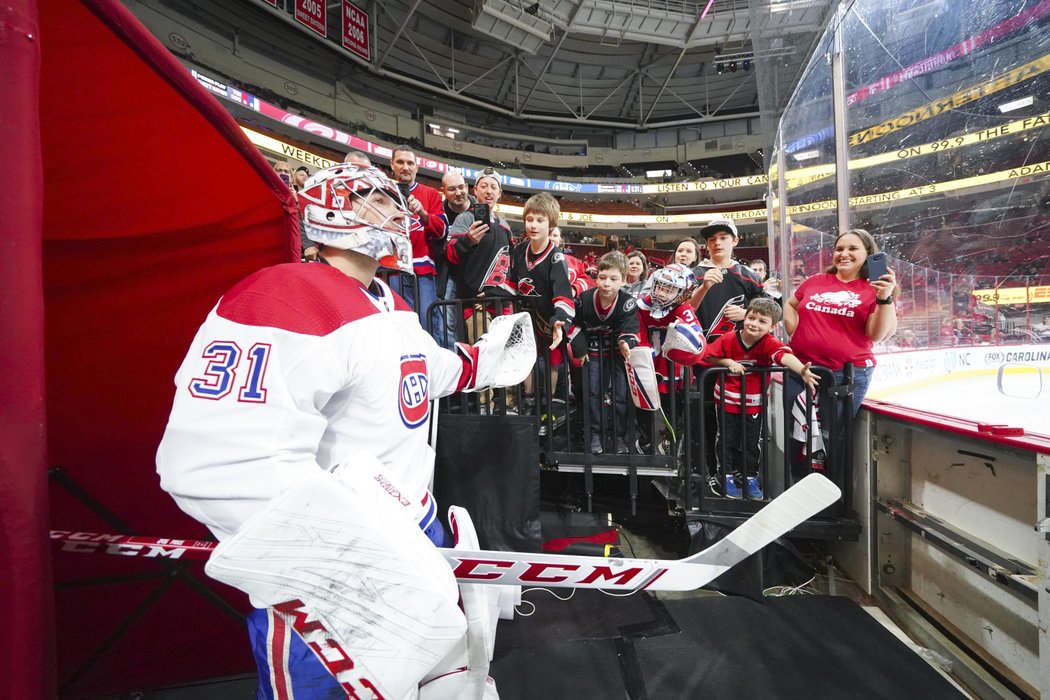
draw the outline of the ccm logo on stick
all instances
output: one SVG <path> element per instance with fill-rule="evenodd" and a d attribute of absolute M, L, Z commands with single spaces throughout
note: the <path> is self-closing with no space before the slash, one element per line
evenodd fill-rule
<path fill-rule="evenodd" d="M 634 567 L 617 570 L 610 566 L 565 564 L 548 562 L 519 562 L 455 557 L 458 562 L 454 570 L 455 577 L 460 580 L 496 581 L 503 579 L 518 581 L 524 583 L 549 584 L 570 582 L 581 585 L 607 583 L 609 588 L 632 588 L 652 581 L 663 573 L 663 569 L 649 570 L 644 567 Z"/>

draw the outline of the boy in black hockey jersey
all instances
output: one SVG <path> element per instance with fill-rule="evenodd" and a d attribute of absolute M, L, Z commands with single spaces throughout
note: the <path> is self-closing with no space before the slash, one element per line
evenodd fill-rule
<path fill-rule="evenodd" d="M 523 213 L 526 240 L 512 248 L 505 266 L 498 261 L 485 284 L 487 294 L 525 296 L 531 303 L 531 309 L 538 347 L 545 345 L 550 348 L 550 387 L 555 387 L 557 380 L 557 368 L 563 361 L 561 346 L 564 328 L 571 324 L 575 311 L 568 271 L 563 252 L 550 240 L 550 232 L 558 223 L 560 208 L 556 198 L 545 192 L 530 197 L 525 203 Z M 532 394 L 531 377 L 525 384 L 526 395 Z"/>
<path fill-rule="evenodd" d="M 708 343 L 712 343 L 720 336 L 738 329 L 745 316 L 745 311 L 751 300 L 765 296 L 761 282 L 756 273 L 733 258 L 733 251 L 739 240 L 736 225 L 729 219 L 715 219 L 701 230 L 709 255 L 694 271 L 701 284 L 691 298 L 691 303 L 696 310 L 701 326 L 706 330 Z M 704 423 L 706 435 L 713 436 L 717 430 L 717 414 L 713 398 L 715 375 L 709 375 L 702 389 L 705 399 Z M 707 440 L 704 457 L 709 487 L 715 495 L 721 495 L 719 486 L 717 454 L 713 440 Z"/>
<path fill-rule="evenodd" d="M 616 250 L 603 256 L 598 264 L 597 287 L 585 290 L 577 299 L 574 325 L 569 334 L 571 354 L 585 364 L 588 373 L 591 453 L 599 455 L 603 452 L 603 413 L 601 409 L 606 387 L 611 383 L 612 391 L 614 445 L 617 454 L 628 454 L 626 439 L 628 398 L 626 372 L 623 360 L 629 357 L 630 349 L 638 344 L 639 323 L 636 300 L 622 288 L 627 274 L 627 258 Z"/>

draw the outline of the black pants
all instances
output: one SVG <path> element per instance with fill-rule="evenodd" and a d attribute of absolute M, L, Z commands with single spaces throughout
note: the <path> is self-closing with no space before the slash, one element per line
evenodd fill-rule
<path fill-rule="evenodd" d="M 714 390 L 720 376 L 716 373 L 707 374 L 702 386 L 704 411 L 701 419 L 703 423 L 705 442 L 703 458 L 707 474 L 714 475 L 721 472 L 719 458 L 720 450 L 716 450 L 716 435 L 718 431 L 718 408 L 714 400 Z"/>
<path fill-rule="evenodd" d="M 630 401 L 627 390 L 626 372 L 622 358 L 618 356 L 609 356 L 591 355 L 584 369 L 587 373 L 589 394 L 588 399 L 590 415 L 590 430 L 592 435 L 601 435 L 604 429 L 611 429 L 617 438 L 625 439 L 627 431 L 627 405 Z M 611 386 L 612 392 L 612 411 L 607 413 L 603 408 L 605 389 Z"/>
<path fill-rule="evenodd" d="M 762 414 L 731 413 L 725 412 L 724 422 L 719 429 L 715 447 L 719 455 L 725 454 L 724 473 L 741 476 L 757 476 L 761 468 L 763 427 Z"/>

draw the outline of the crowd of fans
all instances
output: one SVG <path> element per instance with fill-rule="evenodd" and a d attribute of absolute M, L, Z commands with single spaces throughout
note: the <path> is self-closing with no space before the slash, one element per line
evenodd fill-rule
<path fill-rule="evenodd" d="M 808 366 L 815 363 L 833 370 L 836 383 L 849 381 L 843 366 L 853 365 L 854 414 L 863 396 L 874 361 L 871 347 L 895 332 L 894 271 L 869 282 L 865 259 L 878 251 L 872 235 L 854 230 L 837 240 L 829 271 L 796 281 L 794 294 L 784 299 L 779 279 L 769 276 L 765 261 L 757 258 L 750 266 L 734 259 L 739 233 L 731 219 L 715 220 L 700 231 L 702 242 L 686 236 L 678 241 L 666 260 L 653 262 L 645 253 L 610 235 L 603 255 L 573 256 L 562 240 L 558 224 L 561 211 L 558 200 L 548 192 L 532 196 L 523 205 L 524 236 L 519 239 L 496 209 L 503 197 L 502 178 L 494 168 L 483 169 L 470 190 L 461 173 L 446 173 L 438 190 L 416 180 L 417 160 L 410 145 L 395 148 L 389 165 L 411 215 L 409 227 L 414 275 L 392 276 L 391 284 L 419 314 L 421 324 L 440 345 L 451 348 L 456 340 L 472 342 L 493 316 L 508 313 L 513 301 L 527 300 L 539 350 L 535 375 L 524 383 L 522 403 L 509 409 L 521 412 L 536 411 L 559 383 L 559 368 L 566 368 L 578 388 L 580 371 L 588 375 L 585 401 L 590 418 L 589 450 L 595 454 L 673 450 L 674 428 L 651 419 L 664 394 L 683 392 L 683 365 L 697 366 L 707 440 L 699 475 L 716 496 L 762 500 L 765 494 L 758 473 L 762 430 L 758 429 L 766 384 L 755 385 L 755 376 L 744 376 L 751 366 L 783 365 L 797 378 L 788 384 L 796 395 L 819 382 Z M 628 389 L 627 373 L 650 365 L 654 386 L 649 407 Z M 279 161 L 274 170 L 297 192 L 308 174 Z M 771 335 L 782 316 L 798 347 L 794 351 Z M 637 411 L 637 432 L 628 435 L 627 411 Z M 718 381 L 716 372 L 699 372 L 710 366 L 726 367 L 730 375 Z M 346 160 L 367 168 L 367 156 L 354 152 Z M 304 240 L 304 260 L 316 257 L 316 245 Z"/>

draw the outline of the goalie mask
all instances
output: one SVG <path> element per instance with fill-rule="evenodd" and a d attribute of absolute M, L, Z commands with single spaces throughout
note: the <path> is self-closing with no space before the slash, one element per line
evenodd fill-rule
<path fill-rule="evenodd" d="M 661 318 L 669 313 L 691 297 L 697 286 L 697 280 L 693 273 L 687 266 L 677 263 L 672 263 L 658 270 L 651 276 L 652 282 L 649 296 L 651 303 L 651 308 L 650 312 L 653 318 Z"/>
<path fill-rule="evenodd" d="M 360 168 L 351 164 L 340 164 L 319 171 L 307 180 L 297 197 L 305 235 L 309 240 L 324 246 L 361 253 L 376 260 L 383 266 L 407 272 L 413 272 L 409 227 L 411 215 L 404 198 L 393 181 L 376 168 Z"/>

